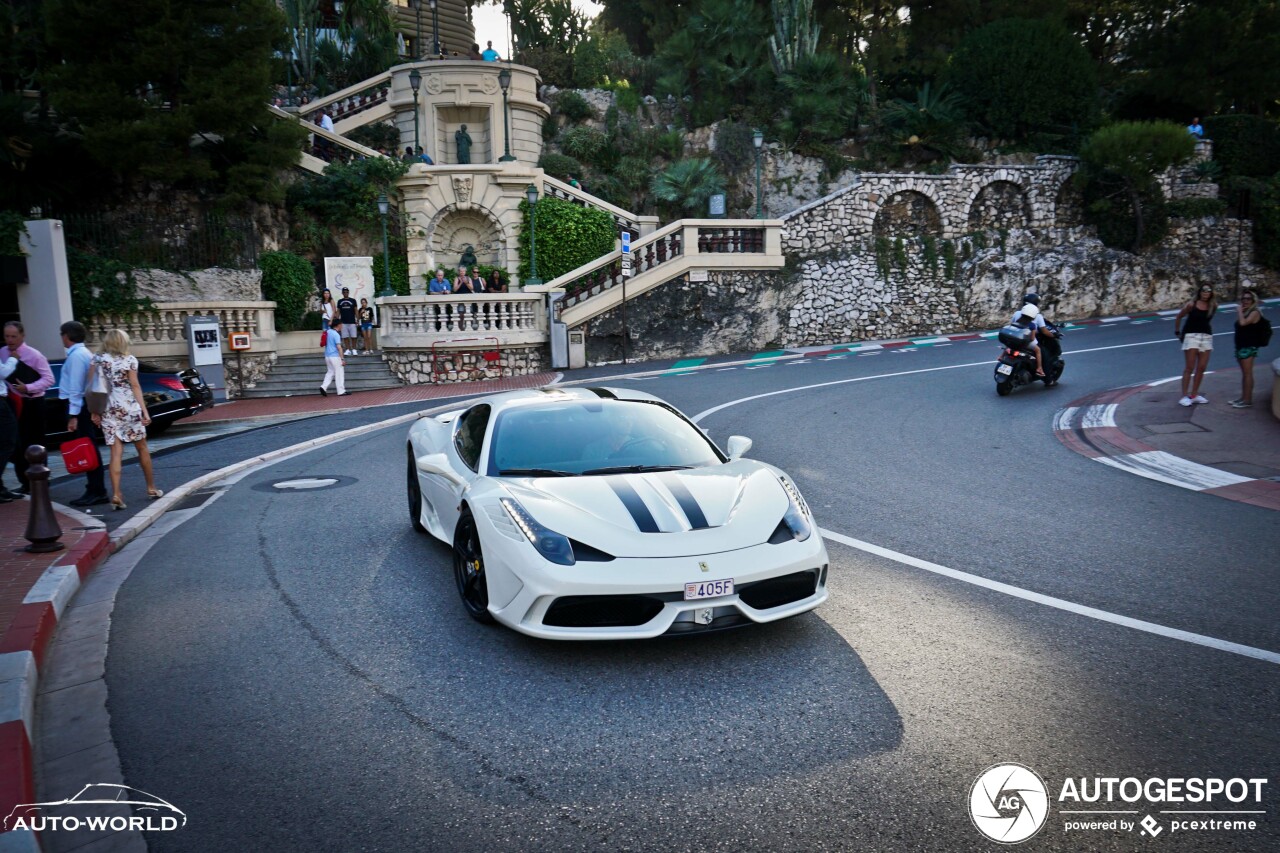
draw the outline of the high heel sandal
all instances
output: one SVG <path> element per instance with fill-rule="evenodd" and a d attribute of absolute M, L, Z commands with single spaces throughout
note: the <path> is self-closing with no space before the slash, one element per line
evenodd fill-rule
<path fill-rule="evenodd" d="M 157 489 L 148 489 L 148 500 L 155 500 L 161 498 L 164 494 L 163 490 Z"/>
<path fill-rule="evenodd" d="M 121 496 L 117 495 L 112 497 L 110 503 L 114 510 L 122 510 L 126 508 L 126 504 Z"/>

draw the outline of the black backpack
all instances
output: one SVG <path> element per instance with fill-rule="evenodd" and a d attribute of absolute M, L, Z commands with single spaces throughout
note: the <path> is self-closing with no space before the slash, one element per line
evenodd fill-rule
<path fill-rule="evenodd" d="M 1259 311 L 1259 320 L 1253 325 L 1256 330 L 1253 334 L 1254 345 L 1260 348 L 1268 345 L 1272 336 L 1272 326 L 1268 318 Z"/>

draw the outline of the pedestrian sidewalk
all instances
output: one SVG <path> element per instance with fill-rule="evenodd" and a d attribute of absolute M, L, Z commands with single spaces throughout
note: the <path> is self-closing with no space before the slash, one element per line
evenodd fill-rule
<path fill-rule="evenodd" d="M 477 394 L 487 394 L 526 388 L 535 388 L 552 383 L 560 374 L 552 371 L 528 375 L 480 381 L 430 385 L 413 385 L 394 388 L 351 392 L 346 396 L 312 394 L 281 397 L 243 399 L 220 404 L 179 422 L 184 425 L 264 418 L 277 418 L 283 415 L 322 414 Z"/>
<path fill-rule="evenodd" d="M 1273 371 L 1269 361 L 1257 360 L 1254 367 L 1255 387 L 1251 409 L 1234 409 L 1228 403 L 1241 395 L 1241 374 L 1237 367 L 1207 373 L 1200 390 L 1210 403 L 1184 407 L 1180 405 L 1180 376 L 1092 395 L 1076 401 L 1059 413 L 1055 427 L 1058 438 L 1069 448 L 1112 467 L 1180 487 L 1280 511 L 1280 422 L 1271 413 Z"/>
<path fill-rule="evenodd" d="M 30 498 L 0 505 L 0 639 L 0 814 L 8 815 L 17 804 L 35 802 L 33 759 L 35 695 L 40 674 L 44 671 L 49 643 L 66 607 L 85 578 L 110 554 L 110 543 L 105 527 L 97 520 L 55 503 L 55 515 L 62 532 L 59 541 L 67 547 L 54 553 L 34 554 L 24 551 L 28 543 L 24 537 L 31 507 Z M 33 849 L 34 839 L 25 833 L 4 833 L 0 835 L 0 849 Z"/>

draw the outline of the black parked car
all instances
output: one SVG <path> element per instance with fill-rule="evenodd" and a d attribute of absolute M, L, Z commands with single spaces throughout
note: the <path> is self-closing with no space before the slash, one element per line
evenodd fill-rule
<path fill-rule="evenodd" d="M 213 405 L 213 393 L 195 368 L 178 371 L 167 371 L 140 363 L 138 370 L 138 378 L 148 412 L 152 420 L 148 428 L 148 436 L 154 436 L 162 433 L 177 420 L 193 415 Z M 55 380 L 55 387 L 45 393 L 46 437 L 49 446 L 54 446 L 72 437 L 67 431 L 67 401 L 58 399 L 56 386 L 61 377 L 62 361 L 50 364 Z"/>

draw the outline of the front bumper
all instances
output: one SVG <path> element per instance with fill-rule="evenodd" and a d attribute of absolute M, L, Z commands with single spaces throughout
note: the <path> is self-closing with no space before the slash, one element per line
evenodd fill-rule
<path fill-rule="evenodd" d="M 812 610 L 828 599 L 827 576 L 829 560 L 821 537 L 815 533 L 808 541 L 773 545 L 765 544 L 731 552 L 689 557 L 652 559 L 622 558 L 603 563 L 581 563 L 567 567 L 548 563 L 519 572 L 518 589 L 502 607 L 490 607 L 496 619 L 522 633 L 548 639 L 606 640 L 651 638 L 667 634 L 694 633 L 780 620 Z M 684 586 L 688 582 L 734 578 L 735 594 L 706 599 L 684 601 Z M 530 550 L 506 539 L 497 551 L 508 551 L 507 544 L 515 546 L 514 552 L 527 561 Z M 487 569 L 492 572 L 501 556 L 491 546 L 486 553 Z"/>

